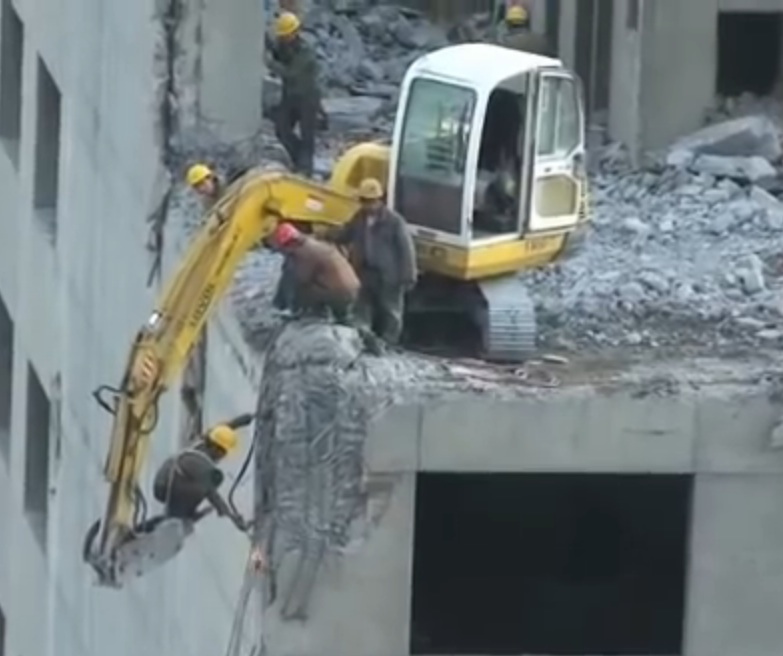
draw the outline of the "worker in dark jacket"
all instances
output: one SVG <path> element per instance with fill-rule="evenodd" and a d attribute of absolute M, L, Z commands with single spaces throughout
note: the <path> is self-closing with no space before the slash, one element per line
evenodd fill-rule
<path fill-rule="evenodd" d="M 188 185 L 201 197 L 203 206 L 205 212 L 209 211 L 220 198 L 224 190 L 221 181 L 216 173 L 208 166 L 202 163 L 198 163 L 191 166 L 187 171 L 186 178 Z"/>
<path fill-rule="evenodd" d="M 392 344 L 397 344 L 401 335 L 405 293 L 415 285 L 417 278 L 417 269 L 414 245 L 405 220 L 398 214 L 389 210 L 383 202 L 384 191 L 380 181 L 369 178 L 362 181 L 359 188 L 361 207 L 348 223 L 330 236 L 336 243 L 349 246 L 354 267 L 361 282 L 361 288 L 357 305 L 357 315 L 381 338 Z"/>
<path fill-rule="evenodd" d="M 321 96 L 318 83 L 318 65 L 314 53 L 301 37 L 301 23 L 298 17 L 290 12 L 284 12 L 278 17 L 275 27 L 277 41 L 271 52 L 270 69 L 282 79 L 282 99 L 275 116 L 276 135 L 287 151 L 297 170 L 301 173 L 308 176 L 312 175 L 315 146 L 315 138 L 321 106 Z M 294 132 L 298 126 L 299 136 Z"/>
<path fill-rule="evenodd" d="M 165 506 L 165 516 L 196 522 L 209 512 L 209 509 L 198 509 L 205 499 L 220 516 L 228 516 L 240 531 L 246 531 L 249 525 L 242 517 L 234 512 L 220 494 L 218 490 L 225 477 L 218 466 L 221 460 L 235 449 L 238 443 L 238 437 L 234 429 L 224 424 L 213 428 L 196 444 L 167 459 L 161 466 L 155 476 L 153 490 L 155 498 Z"/>
<path fill-rule="evenodd" d="M 296 303 L 303 312 L 320 315 L 330 311 L 338 323 L 349 323 L 352 308 L 358 297 L 360 288 L 360 282 L 350 263 L 333 245 L 319 241 L 312 237 L 303 234 L 290 224 L 284 223 L 277 227 L 274 237 L 275 244 L 290 264 L 292 276 L 296 287 Z"/>
<path fill-rule="evenodd" d="M 508 48 L 539 55 L 553 57 L 555 53 L 546 37 L 532 31 L 529 13 L 526 7 L 519 5 L 510 5 L 506 11 L 504 23 L 498 27 L 498 44 Z"/>

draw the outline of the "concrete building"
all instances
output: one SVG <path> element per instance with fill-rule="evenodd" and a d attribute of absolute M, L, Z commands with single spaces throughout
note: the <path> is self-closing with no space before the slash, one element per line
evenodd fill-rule
<path fill-rule="evenodd" d="M 541 15 L 539 28 L 557 34 L 561 58 L 582 76 L 592 112 L 608 112 L 609 136 L 627 144 L 635 154 L 646 148 L 659 148 L 702 125 L 706 111 L 714 105 L 716 95 L 737 96 L 744 92 L 766 95 L 778 88 L 781 80 L 783 7 L 781 0 L 684 0 L 677 2 L 662 2 L 654 0 L 588 0 L 577 2 L 554 0 L 537 0 L 535 8 Z"/>
<path fill-rule="evenodd" d="M 754 363 L 697 362 L 685 369 L 604 370 L 568 379 L 563 389 L 549 391 L 508 389 L 460 395 L 438 403 L 398 405 L 374 423 L 364 447 L 369 478 L 386 479 L 388 495 L 374 532 L 355 554 L 329 558 L 316 580 L 306 621 L 282 619 L 276 604 L 251 618 L 250 635 L 264 627 L 272 656 L 400 656 L 413 653 L 597 653 L 702 656 L 770 656 L 783 641 L 783 505 L 783 456 L 769 441 L 777 411 L 771 387 L 757 384 L 776 361 Z M 119 382 L 133 333 L 150 311 L 157 288 L 149 288 L 148 216 L 158 204 L 167 100 L 176 94 L 179 120 L 185 128 L 203 121 L 225 138 L 247 135 L 259 125 L 258 0 L 219 5 L 190 2 L 163 8 L 172 22 L 163 30 L 159 4 L 89 0 L 3 0 L 0 13 L 0 272 L 0 656 L 73 656 L 224 653 L 250 545 L 225 522 L 209 520 L 171 565 L 121 591 L 98 589 L 81 557 L 83 534 L 104 509 L 106 488 L 101 475 L 110 419 L 89 397 L 95 387 Z M 209 422 L 253 409 L 264 357 L 243 339 L 238 322 L 227 305 L 210 327 L 204 411 Z M 151 466 L 178 447 L 183 411 L 174 392 L 161 411 Z M 175 261 L 176 243 L 169 243 L 164 263 Z M 238 501 L 250 512 L 250 485 Z M 676 382 L 659 389 L 663 370 Z M 177 39 L 177 61 L 166 45 Z M 652 69 L 639 78 L 652 86 Z M 631 117 L 628 135 L 640 129 Z"/>
<path fill-rule="evenodd" d="M 230 138 L 257 130 L 259 119 L 261 13 L 257 0 L 232 3 L 230 11 L 196 3 L 110 2 L 98 0 L 4 0 L 0 9 L 0 202 L 4 210 L 0 228 L 0 454 L 0 653 L 18 655 L 118 653 L 220 653 L 225 648 L 248 544 L 219 522 L 205 528 L 200 546 L 162 575 L 122 594 L 95 588 L 80 555 L 84 530 L 104 512 L 107 491 L 101 473 L 107 446 L 109 419 L 90 399 L 91 390 L 102 383 L 118 384 L 129 344 L 159 290 L 145 285 L 152 259 L 147 249 L 149 211 L 157 204 L 162 172 L 161 102 L 174 92 L 162 13 L 172 15 L 181 53 L 177 76 L 193 76 L 179 100 L 191 116 L 202 117 Z M 178 403 L 174 397 L 163 410 L 153 463 L 177 447 Z M 247 411 L 254 399 L 235 390 L 227 398 L 218 391 L 210 394 L 223 412 Z M 226 62 L 247 61 L 227 76 Z M 220 390 L 225 373 L 218 370 L 213 379 Z"/>

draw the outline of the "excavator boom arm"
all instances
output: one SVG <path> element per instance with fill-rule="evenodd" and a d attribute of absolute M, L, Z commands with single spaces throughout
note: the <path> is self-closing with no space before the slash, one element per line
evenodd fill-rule
<path fill-rule="evenodd" d="M 98 550 L 91 552 L 89 559 L 99 574 L 110 569 L 114 554 L 124 538 L 133 531 L 138 482 L 149 444 L 149 438 L 157 423 L 158 399 L 182 370 L 205 324 L 232 281 L 235 271 L 247 253 L 272 233 L 281 220 L 324 226 L 337 226 L 347 221 L 358 208 L 358 202 L 352 195 L 290 175 L 251 170 L 232 184 L 207 216 L 203 225 L 193 239 L 180 265 L 167 286 L 156 308 L 135 338 L 120 388 L 116 390 L 113 407 L 103 402 L 114 416 L 109 450 L 104 472 L 111 489 L 101 529 Z"/>

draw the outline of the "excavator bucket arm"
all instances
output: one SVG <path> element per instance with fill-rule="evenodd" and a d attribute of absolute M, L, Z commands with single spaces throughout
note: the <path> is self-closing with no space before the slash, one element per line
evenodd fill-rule
<path fill-rule="evenodd" d="M 204 326 L 231 283 L 236 270 L 246 254 L 272 233 L 281 220 L 336 227 L 348 220 L 359 206 L 356 199 L 348 190 L 340 191 L 287 174 L 251 170 L 232 183 L 210 212 L 188 248 L 182 262 L 166 287 L 157 306 L 135 337 L 119 388 L 101 387 L 95 394 L 101 405 L 113 415 L 110 443 L 104 471 L 110 490 L 104 518 L 91 528 L 85 541 L 84 557 L 97 573 L 100 584 L 117 586 L 117 550 L 133 539 L 138 522 L 139 480 L 146 459 L 150 436 L 157 424 L 159 398 L 182 370 Z M 112 399 L 104 398 L 107 391 L 111 393 Z"/>

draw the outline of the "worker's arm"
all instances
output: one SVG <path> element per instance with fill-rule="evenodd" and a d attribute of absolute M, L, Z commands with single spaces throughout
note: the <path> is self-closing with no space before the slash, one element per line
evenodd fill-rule
<path fill-rule="evenodd" d="M 358 211 L 350 220 L 343 225 L 327 232 L 325 236 L 327 240 L 335 244 L 343 246 L 349 245 L 354 241 L 359 224 L 360 218 L 360 214 Z"/>
<path fill-rule="evenodd" d="M 405 221 L 400 217 L 396 217 L 396 246 L 398 251 L 400 270 L 400 280 L 406 288 L 412 287 L 416 282 L 418 275 L 415 247 L 411 234 Z"/>
<path fill-rule="evenodd" d="M 218 490 L 224 479 L 224 474 L 216 465 L 203 454 L 192 452 L 187 452 L 180 457 L 179 465 L 183 472 L 192 480 L 196 481 L 201 488 L 206 491 L 205 498 L 221 517 L 228 516 L 241 531 L 245 528 L 244 520 L 234 512 Z"/>

